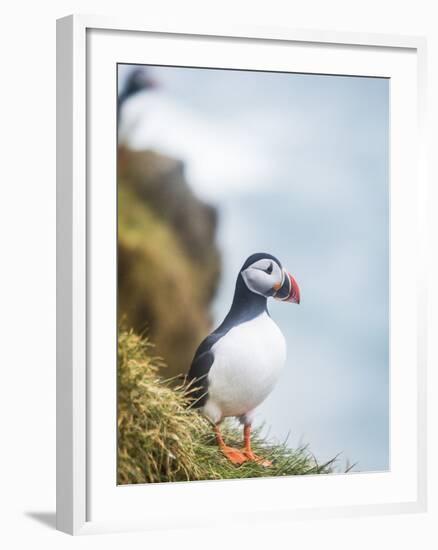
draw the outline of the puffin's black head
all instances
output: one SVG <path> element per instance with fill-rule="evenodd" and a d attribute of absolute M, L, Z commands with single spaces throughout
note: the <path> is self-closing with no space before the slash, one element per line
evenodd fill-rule
<path fill-rule="evenodd" d="M 129 96 L 133 95 L 140 91 L 156 87 L 156 83 L 150 76 L 148 72 L 143 68 L 137 68 L 130 73 L 125 84 L 124 95 Z"/>
<path fill-rule="evenodd" d="M 279 260 L 270 254 L 264 253 L 257 253 L 252 255 L 246 260 L 241 269 L 240 274 L 247 288 L 254 293 L 266 297 L 271 297 L 285 302 L 300 303 L 300 291 L 297 283 L 290 273 L 285 270 Z"/>

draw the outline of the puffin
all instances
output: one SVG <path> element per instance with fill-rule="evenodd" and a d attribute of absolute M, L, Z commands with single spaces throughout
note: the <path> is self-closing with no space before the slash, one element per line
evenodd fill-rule
<path fill-rule="evenodd" d="M 212 424 L 219 449 L 232 464 L 240 465 L 247 461 L 256 462 L 266 467 L 271 466 L 271 462 L 255 454 L 251 447 L 251 428 L 256 408 L 262 403 L 273 390 L 286 361 L 286 341 L 280 329 L 270 315 L 267 306 L 268 298 L 296 304 L 300 304 L 300 290 L 296 281 L 275 256 L 267 253 L 255 253 L 248 257 L 238 273 L 231 308 L 222 323 L 202 341 L 196 351 L 187 376 L 192 392 L 192 408 L 198 408 Z M 244 446 L 240 450 L 226 445 L 220 429 L 221 422 L 228 417 L 236 417 L 243 426 Z"/>
<path fill-rule="evenodd" d="M 155 88 L 156 84 L 155 80 L 151 78 L 147 70 L 143 68 L 135 68 L 128 76 L 121 91 L 118 95 L 117 104 L 117 116 L 119 121 L 120 119 L 121 109 L 127 101 L 129 99 L 138 93 L 147 90 Z"/>

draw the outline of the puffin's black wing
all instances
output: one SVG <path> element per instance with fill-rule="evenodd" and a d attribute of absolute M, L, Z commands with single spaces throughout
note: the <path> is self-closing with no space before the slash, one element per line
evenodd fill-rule
<path fill-rule="evenodd" d="M 192 362 L 187 378 L 193 391 L 190 392 L 190 396 L 193 400 L 192 407 L 197 408 L 203 406 L 207 400 L 208 392 L 208 374 L 214 361 L 214 357 L 213 352 L 209 350 L 199 353 L 199 348 Z"/>
<path fill-rule="evenodd" d="M 211 349 L 217 341 L 221 338 L 230 330 L 232 326 L 227 319 L 217 329 L 201 342 L 196 352 L 187 376 L 187 380 L 190 384 L 192 388 L 197 388 L 189 394 L 194 399 L 192 407 L 197 408 L 204 405 L 208 397 L 208 375 L 211 367 L 214 361 L 214 353 Z"/>

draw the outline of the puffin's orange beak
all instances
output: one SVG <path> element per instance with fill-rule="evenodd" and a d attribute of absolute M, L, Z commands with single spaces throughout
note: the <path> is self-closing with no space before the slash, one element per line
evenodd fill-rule
<path fill-rule="evenodd" d="M 300 302 L 300 290 L 298 285 L 296 281 L 292 275 L 285 270 L 283 270 L 283 282 L 279 285 L 274 287 L 275 292 L 273 296 L 277 300 L 299 304 Z"/>

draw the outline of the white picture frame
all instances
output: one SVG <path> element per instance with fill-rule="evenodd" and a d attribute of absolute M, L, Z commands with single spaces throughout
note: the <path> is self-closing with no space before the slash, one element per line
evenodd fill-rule
<path fill-rule="evenodd" d="M 91 16 L 69 16 L 57 22 L 57 431 L 57 528 L 71 534 L 77 534 L 190 525 L 205 526 L 218 521 L 213 503 L 210 513 L 179 514 L 176 507 L 184 501 L 196 511 L 196 501 L 207 496 L 218 504 L 244 494 L 248 504 L 238 517 L 232 508 L 226 518 L 253 521 L 292 518 L 422 511 L 426 509 L 426 195 L 424 128 L 425 106 L 425 39 L 414 37 L 263 28 L 196 29 L 167 26 L 152 28 L 142 22 Z M 392 431 L 393 471 L 385 473 L 322 476 L 306 478 L 164 484 L 147 487 L 115 487 L 108 486 L 115 458 L 112 442 L 116 422 L 106 431 L 99 410 L 114 414 L 115 394 L 111 380 L 102 382 L 102 390 L 96 394 L 96 377 L 114 376 L 114 370 L 99 371 L 104 345 L 114 358 L 116 327 L 112 310 L 115 292 L 114 190 L 91 183 L 106 178 L 115 179 L 115 115 L 110 121 L 104 110 L 112 99 L 101 101 L 99 109 L 93 108 L 93 86 L 106 87 L 112 75 L 103 68 L 112 66 L 120 54 L 119 62 L 139 62 L 138 45 L 140 40 L 158 40 L 165 50 L 155 49 L 155 58 L 181 65 L 195 43 L 212 44 L 203 55 L 216 56 L 209 64 L 220 64 L 223 52 L 215 42 L 221 42 L 239 67 L 238 51 L 247 56 L 246 66 L 256 62 L 251 49 L 257 45 L 267 67 L 272 61 L 272 50 L 283 48 L 275 63 L 288 62 L 288 47 L 301 49 L 302 59 L 296 72 L 322 72 L 312 60 L 312 54 L 326 50 L 326 74 L 372 74 L 394 78 L 394 90 L 403 82 L 405 98 L 394 93 L 391 123 L 391 144 L 394 154 L 391 161 L 391 320 L 391 361 L 407 365 L 391 395 L 392 421 L 405 425 L 407 445 L 397 423 Z M 412 292 L 407 306 L 413 320 L 404 320 L 398 314 L 406 283 Z M 396 243 L 406 241 L 406 254 L 416 260 L 406 266 Z M 397 452 L 404 444 L 410 447 L 405 463 L 397 462 Z M 261 486 L 271 504 L 264 507 L 256 505 Z M 96 318 L 110 294 L 107 320 Z M 284 498 L 286 482 L 297 496 L 293 503 Z M 147 502 L 151 506 L 147 514 L 130 514 Z M 97 289 L 96 280 L 103 272 L 109 274 Z M 321 486 L 331 501 L 317 495 Z M 176 504 L 163 510 L 170 497 Z M 186 45 L 177 52 L 172 44 Z M 110 228 L 107 234 L 97 228 Z M 102 203 L 97 210 L 96 197 Z M 399 277 L 403 266 L 403 282 Z"/>

